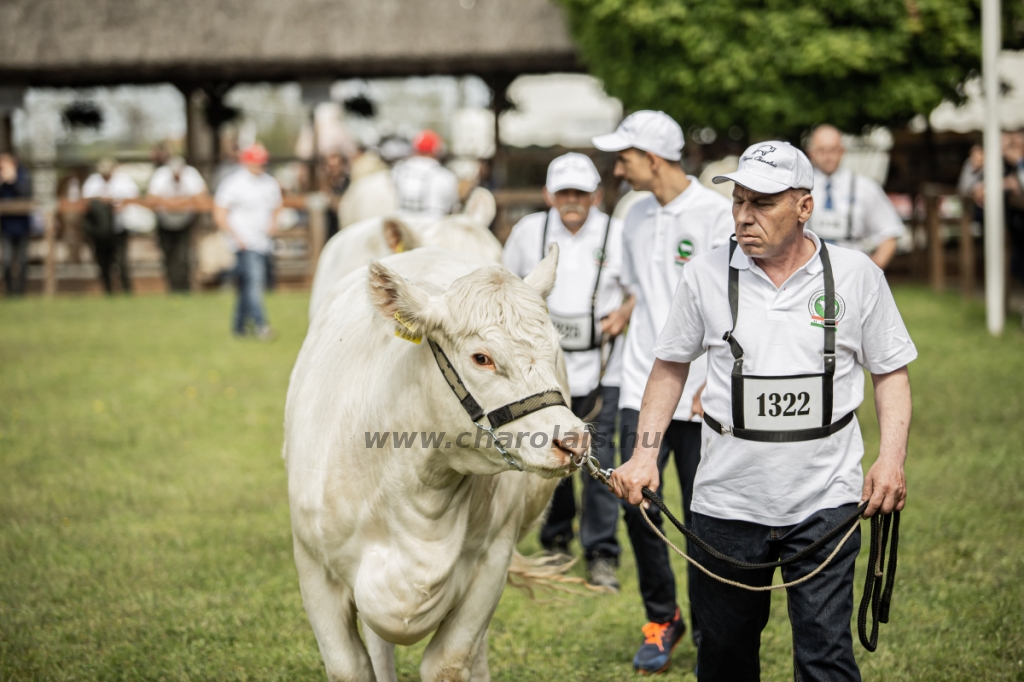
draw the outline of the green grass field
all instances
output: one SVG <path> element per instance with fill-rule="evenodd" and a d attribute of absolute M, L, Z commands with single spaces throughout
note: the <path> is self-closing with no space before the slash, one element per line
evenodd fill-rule
<path fill-rule="evenodd" d="M 29 300 L 0 303 L 0 680 L 324 680 L 320 657 L 300 600 L 292 558 L 284 468 L 280 455 L 283 408 L 288 376 L 305 331 L 306 296 L 272 295 L 269 313 L 282 338 L 270 345 L 234 340 L 227 334 L 231 297 Z M 903 287 L 896 296 L 922 356 L 910 367 L 916 403 L 907 474 L 910 483 L 891 624 L 883 628 L 877 654 L 855 647 L 866 680 L 1024 680 L 1024 336 L 1014 322 L 1000 340 L 987 336 L 981 307 Z M 506 591 L 491 628 L 491 675 L 501 681 L 628 679 L 643 617 L 629 550 L 620 569 L 623 594 L 538 604 L 514 589 Z M 783 595 L 775 592 L 772 618 L 761 643 L 764 680 L 792 680 L 790 639 Z M 668 680 L 692 679 L 696 652 L 687 640 L 676 651 Z M 416 680 L 421 644 L 398 652 L 400 679 Z M 862 408 L 868 452 L 877 451 L 877 429 L 870 403 Z M 669 504 L 680 505 L 669 475 Z M 863 572 L 863 555 L 857 580 L 858 600 Z"/>

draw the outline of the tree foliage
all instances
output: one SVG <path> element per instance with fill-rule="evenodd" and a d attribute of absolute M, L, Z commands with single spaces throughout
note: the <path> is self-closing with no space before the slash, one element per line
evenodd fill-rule
<path fill-rule="evenodd" d="M 687 126 L 710 126 L 720 131 L 739 125 L 753 137 L 772 136 L 793 137 L 817 123 L 830 122 L 849 131 L 873 124 L 900 126 L 918 113 L 928 113 L 943 100 L 963 101 L 962 82 L 981 67 L 980 0 L 561 0 L 585 65 L 603 82 L 608 93 L 621 99 L 628 109 L 662 109 Z M 1006 36 L 1024 12 L 1024 4 L 1016 0 L 1004 0 Z"/>

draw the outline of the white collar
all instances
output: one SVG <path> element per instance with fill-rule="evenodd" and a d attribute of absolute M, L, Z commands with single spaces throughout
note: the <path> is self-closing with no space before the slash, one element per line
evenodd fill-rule
<path fill-rule="evenodd" d="M 672 215 L 678 215 L 691 205 L 703 187 L 698 188 L 699 181 L 696 177 L 688 175 L 690 182 L 687 188 L 671 201 L 663 206 L 658 205 L 656 197 L 654 200 L 656 205 L 648 210 L 648 215 L 653 215 L 660 212 Z"/>
<path fill-rule="evenodd" d="M 815 245 L 815 254 L 802 266 L 793 273 L 794 275 L 802 270 L 806 270 L 810 274 L 817 274 L 823 271 L 823 266 L 819 257 L 821 246 L 821 242 L 817 235 L 805 227 L 803 231 L 804 237 L 811 240 Z M 743 253 L 742 249 L 737 246 L 734 251 L 730 263 L 731 267 L 741 270 L 750 270 L 752 265 L 755 265 L 754 260 Z"/>
<path fill-rule="evenodd" d="M 574 234 L 569 231 L 561 220 L 560 213 L 553 207 L 548 210 L 549 229 L 556 231 L 560 231 L 570 238 L 576 238 L 582 236 L 590 231 L 603 227 L 604 221 L 602 220 L 606 215 L 595 206 L 592 206 L 589 211 L 587 219 L 578 231 Z"/>

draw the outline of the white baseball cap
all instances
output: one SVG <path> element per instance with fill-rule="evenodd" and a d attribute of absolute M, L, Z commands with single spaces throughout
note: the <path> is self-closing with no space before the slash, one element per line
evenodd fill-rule
<path fill-rule="evenodd" d="M 593 192 L 598 188 L 601 178 L 591 159 L 583 154 L 570 152 L 554 159 L 550 164 L 548 168 L 545 187 L 549 192 L 554 193 L 566 189 L 574 189 L 586 192 Z"/>
<path fill-rule="evenodd" d="M 613 133 L 592 138 L 592 142 L 597 149 L 604 151 L 615 152 L 633 148 L 648 152 L 667 160 L 676 161 L 680 160 L 684 142 L 682 129 L 670 116 L 660 111 L 643 110 L 634 113 L 624 119 Z"/>
<path fill-rule="evenodd" d="M 787 142 L 777 141 L 770 141 L 755 144 L 747 148 L 739 159 L 738 170 L 732 173 L 716 176 L 711 180 L 716 184 L 731 180 L 748 189 L 765 194 L 775 194 L 791 188 L 813 189 L 813 169 L 811 163 L 803 152 Z"/>

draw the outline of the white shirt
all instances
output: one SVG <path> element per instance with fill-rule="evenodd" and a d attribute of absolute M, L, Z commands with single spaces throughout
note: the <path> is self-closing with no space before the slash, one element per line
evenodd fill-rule
<path fill-rule="evenodd" d="M 637 298 L 625 342 L 620 407 L 639 410 L 647 381 L 655 360 L 654 348 L 667 318 L 678 282 L 691 258 L 726 243 L 734 231 L 730 201 L 700 184 L 695 177 L 690 176 L 690 187 L 662 208 L 653 195 L 639 201 L 627 214 L 624 229 L 622 281 Z M 703 360 L 692 363 L 681 400 L 673 416 L 673 420 L 692 420 L 692 398 L 705 380 L 706 368 Z"/>
<path fill-rule="evenodd" d="M 892 238 L 900 239 L 906 232 L 903 222 L 880 185 L 871 179 L 841 168 L 829 177 L 816 168 L 814 172 L 814 187 L 812 194 L 814 201 L 814 209 L 809 227 L 828 242 L 869 253 L 873 252 L 883 241 Z M 832 210 L 826 208 L 828 193 L 832 198 Z M 851 186 L 853 190 L 852 224 L 850 223 L 851 207 Z"/>
<path fill-rule="evenodd" d="M 150 180 L 147 191 L 148 195 L 163 197 L 190 197 L 202 194 L 207 191 L 207 185 L 198 170 L 191 166 L 182 167 L 179 177 L 175 179 L 172 169 L 167 166 L 161 166 L 155 170 Z"/>
<path fill-rule="evenodd" d="M 794 443 L 768 443 L 744 440 L 704 427 L 701 461 L 696 474 L 691 509 L 710 516 L 776 526 L 796 524 L 818 510 L 860 501 L 862 482 L 861 460 L 864 448 L 856 416 L 846 427 L 826 438 Z M 816 254 L 778 289 L 758 265 L 737 247 L 731 263 L 739 270 L 739 311 L 734 337 L 744 350 L 744 375 L 775 376 L 823 373 L 823 328 L 815 319 L 815 304 L 824 291 L 823 264 Z M 863 368 L 874 374 L 890 373 L 910 363 L 918 355 L 896 306 L 882 271 L 861 252 L 829 245 L 836 294 L 837 318 L 833 423 L 858 407 L 864 398 Z M 732 425 L 731 380 L 733 357 L 723 335 L 733 326 L 728 296 L 728 246 L 694 259 L 685 270 L 655 352 L 666 361 L 689 362 L 706 352 L 708 366 L 707 385 L 701 399 L 706 413 L 725 425 Z M 807 229 L 804 234 L 820 250 L 820 240 Z"/>
<path fill-rule="evenodd" d="M 278 182 L 266 172 L 256 176 L 243 166 L 224 179 L 218 188 L 215 197 L 215 205 L 227 209 L 227 220 L 230 227 L 243 241 L 246 249 L 261 253 L 270 253 L 272 249 L 272 241 L 269 236 L 274 211 L 282 204 L 282 194 Z M 232 245 L 238 251 L 239 245 L 231 238 Z"/>
<path fill-rule="evenodd" d="M 82 188 L 82 198 L 87 199 L 102 198 L 116 201 L 137 198 L 139 194 L 139 188 L 131 178 L 125 174 L 115 170 L 107 180 L 99 173 L 94 173 L 87 178 Z M 125 231 L 124 224 L 119 215 L 116 215 L 113 224 L 113 232 L 118 233 Z"/>
<path fill-rule="evenodd" d="M 392 171 L 392 178 L 395 185 L 398 210 L 405 213 L 435 217 L 441 217 L 455 212 L 458 205 L 458 182 L 454 173 L 443 167 L 435 158 L 424 156 L 413 156 L 397 164 Z"/>
<path fill-rule="evenodd" d="M 554 288 L 546 300 L 550 313 L 567 317 L 589 315 L 598 271 L 598 256 L 604 242 L 606 226 L 608 230 L 604 265 L 601 269 L 595 315 L 597 322 L 621 306 L 624 300 L 625 292 L 620 280 L 622 257 L 622 222 L 613 219 L 608 223 L 608 216 L 593 206 L 585 223 L 574 236 L 564 225 L 556 208 L 526 216 L 513 227 L 503 250 L 503 264 L 516 275 L 524 278 L 538 265 L 550 244 L 557 243 L 560 251 Z M 575 397 L 587 396 L 600 383 L 605 386 L 618 386 L 621 375 L 621 341 L 616 339 L 603 380 L 600 376 L 601 349 L 564 352 L 571 395 Z M 545 217 L 549 220 L 546 240 L 542 245 Z M 595 340 L 599 340 L 599 327 L 595 331 Z"/>

